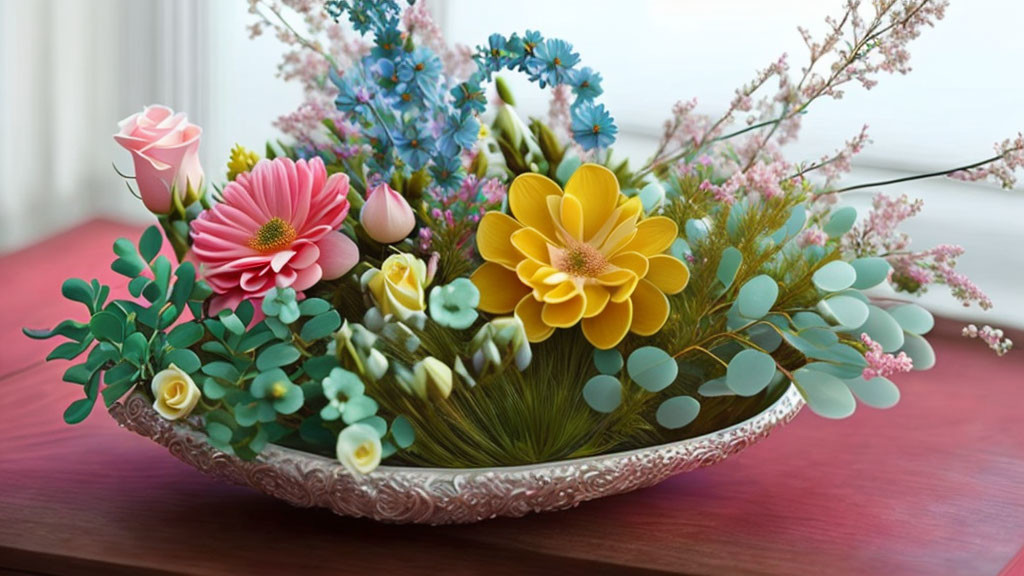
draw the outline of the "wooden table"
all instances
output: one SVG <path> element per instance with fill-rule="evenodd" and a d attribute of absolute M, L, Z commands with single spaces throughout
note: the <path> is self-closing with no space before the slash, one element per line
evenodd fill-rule
<path fill-rule="evenodd" d="M 457 527 L 388 526 L 338 517 L 324 511 L 298 509 L 248 490 L 215 482 L 174 459 L 162 448 L 117 427 L 101 409 L 76 428 L 61 421 L 62 409 L 81 393 L 79 387 L 59 381 L 63 363 L 42 363 L 50 344 L 30 341 L 19 334 L 20 326 L 46 327 L 80 310 L 59 297 L 59 282 L 68 275 L 117 282 L 109 267 L 111 241 L 120 234 L 136 238 L 139 228 L 98 220 L 20 252 L 0 257 L 3 285 L 0 345 L 0 573 L 199 574 L 311 574 L 315 573 L 534 574 L 939 574 L 992 575 L 1024 572 L 1024 350 L 999 360 L 979 343 L 961 340 L 951 323 L 942 323 L 933 340 L 940 359 L 937 369 L 900 378 L 904 401 L 889 412 L 863 409 L 847 421 L 827 421 L 805 412 L 766 442 L 717 466 L 676 477 L 654 488 L 586 504 L 575 510 Z"/>

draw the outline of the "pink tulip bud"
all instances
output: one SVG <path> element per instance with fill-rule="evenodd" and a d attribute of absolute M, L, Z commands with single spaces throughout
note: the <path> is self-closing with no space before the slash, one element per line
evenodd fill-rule
<path fill-rule="evenodd" d="M 385 244 L 397 243 L 407 237 L 415 227 L 415 217 L 412 209 L 406 200 L 385 183 L 378 186 L 370 191 L 360 212 L 360 222 L 371 238 L 378 242 Z"/>

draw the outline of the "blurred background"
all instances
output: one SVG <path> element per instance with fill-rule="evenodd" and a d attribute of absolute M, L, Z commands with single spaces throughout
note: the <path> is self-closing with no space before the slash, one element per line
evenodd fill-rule
<path fill-rule="evenodd" d="M 184 112 L 204 129 L 202 156 L 208 179 L 222 179 L 229 148 L 237 142 L 257 150 L 275 134 L 272 119 L 295 108 L 301 99 L 301 88 L 275 77 L 283 47 L 271 34 L 251 40 L 246 26 L 255 21 L 245 0 L 0 0 L 0 252 L 11 251 L 94 217 L 146 222 L 149 216 L 111 166 L 131 172 L 131 158 L 111 140 L 117 121 L 155 102 Z M 651 154 L 674 101 L 698 98 L 700 111 L 714 115 L 724 111 L 736 88 L 786 51 L 795 70 L 807 57 L 796 25 L 820 32 L 824 16 L 841 12 L 842 0 L 519 0 L 433 0 L 430 7 L 450 40 L 471 45 L 485 43 L 488 33 L 534 29 L 572 41 L 585 64 L 604 75 L 605 101 L 622 130 L 617 150 L 641 162 Z M 874 143 L 855 159 L 850 184 L 954 167 L 991 156 L 993 144 L 1024 130 L 1024 42 L 1020 41 L 1024 4 L 1002 0 L 954 0 L 943 22 L 911 45 L 913 74 L 883 78 L 875 90 L 850 89 L 843 100 L 816 103 L 805 118 L 799 142 L 786 148 L 791 161 L 813 160 L 842 146 L 866 123 Z M 1024 189 L 1004 191 L 987 184 L 967 184 L 941 179 L 890 187 L 886 192 L 926 198 L 925 211 L 907 226 L 917 248 L 956 242 L 968 248 L 960 267 L 991 295 L 997 308 L 987 315 L 961 306 L 939 289 L 925 296 L 925 304 L 942 315 L 1024 328 L 1024 249 Z M 547 94 L 512 78 L 522 112 L 546 115 Z M 846 202 L 867 206 L 873 191 L 844 196 Z"/>

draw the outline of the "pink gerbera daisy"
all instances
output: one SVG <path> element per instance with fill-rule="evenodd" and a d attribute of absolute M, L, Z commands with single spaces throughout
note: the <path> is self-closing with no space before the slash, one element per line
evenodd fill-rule
<path fill-rule="evenodd" d="M 338 231 L 349 212 L 347 175 L 338 173 L 328 178 L 323 161 L 319 158 L 294 162 L 286 158 L 260 161 L 249 173 L 242 173 L 224 188 L 222 201 L 203 213 L 192 223 L 193 253 L 203 268 L 203 276 L 216 293 L 210 303 L 213 312 L 228 308 L 234 309 L 243 299 L 260 299 L 272 287 L 291 287 L 300 293 L 323 279 L 336 279 L 352 269 L 358 260 L 358 248 L 350 238 Z"/>

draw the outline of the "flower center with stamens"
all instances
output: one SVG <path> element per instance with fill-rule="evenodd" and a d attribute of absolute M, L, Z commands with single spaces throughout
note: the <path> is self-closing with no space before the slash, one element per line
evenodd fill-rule
<path fill-rule="evenodd" d="M 260 252 L 265 253 L 275 252 L 281 250 L 290 246 L 297 236 L 295 229 L 287 222 L 279 218 L 273 218 L 261 227 L 249 241 L 249 247 Z"/>
<path fill-rule="evenodd" d="M 552 263 L 556 269 L 576 277 L 595 278 L 607 270 L 609 264 L 604 256 L 600 251 L 589 244 L 581 242 L 574 242 L 565 246 L 564 250 L 554 258 Z"/>

